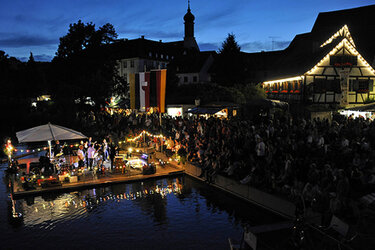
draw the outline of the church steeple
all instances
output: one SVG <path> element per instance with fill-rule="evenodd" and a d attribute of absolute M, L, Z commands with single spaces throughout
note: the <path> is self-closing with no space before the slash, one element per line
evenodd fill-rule
<path fill-rule="evenodd" d="M 187 12 L 184 17 L 185 30 L 184 45 L 185 48 L 194 48 L 199 50 L 199 48 L 195 40 L 194 33 L 194 22 L 195 18 L 193 14 L 191 13 L 190 4 L 190 0 L 188 0 L 188 7 Z"/>

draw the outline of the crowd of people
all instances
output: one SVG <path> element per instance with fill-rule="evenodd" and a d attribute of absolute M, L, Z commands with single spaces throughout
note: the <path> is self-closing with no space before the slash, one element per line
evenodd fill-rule
<path fill-rule="evenodd" d="M 251 120 L 206 118 L 174 118 L 167 116 L 163 116 L 161 126 L 158 114 L 144 115 L 133 114 L 116 116 L 104 115 L 96 116 L 96 121 L 101 120 L 104 116 L 103 123 L 108 124 L 106 133 L 116 141 L 116 138 L 132 137 L 144 129 L 151 132 L 163 132 L 167 137 L 165 144 L 166 153 L 172 152 L 177 154 L 183 163 L 187 161 L 202 168 L 203 172 L 202 177 L 206 178 L 208 182 L 214 181 L 217 174 L 223 175 L 232 178 L 245 185 L 249 185 L 294 200 L 302 197 L 306 205 L 326 215 L 335 214 L 355 217 L 358 210 L 357 203 L 358 198 L 373 191 L 375 186 L 375 123 L 369 120 L 361 119 L 354 119 L 337 116 L 331 121 L 324 119 L 307 120 L 302 118 L 293 118 L 287 114 L 278 118 L 265 117 L 261 119 Z"/>
<path fill-rule="evenodd" d="M 177 120 L 172 123 L 175 132 L 174 143 L 177 151 L 180 156 L 199 166 L 204 170 L 202 176 L 213 182 L 216 174 L 226 175 L 237 180 L 243 184 L 247 184 L 274 193 L 283 195 L 293 200 L 303 197 L 305 203 L 317 211 L 324 213 L 332 213 L 346 216 L 351 215 L 356 216 L 357 207 L 355 201 L 360 197 L 373 191 L 375 186 L 375 123 L 365 119 L 347 119 L 340 117 L 332 121 L 316 119 L 312 120 L 298 119 L 293 119 L 289 116 L 285 116 L 280 119 L 264 119 L 257 122 L 250 121 L 209 119 L 205 120 Z"/>

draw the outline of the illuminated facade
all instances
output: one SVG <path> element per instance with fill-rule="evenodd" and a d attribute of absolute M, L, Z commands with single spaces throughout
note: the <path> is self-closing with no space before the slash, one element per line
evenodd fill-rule
<path fill-rule="evenodd" d="M 318 18 L 313 28 L 312 32 L 296 36 L 288 48 L 281 52 L 279 57 L 272 66 L 271 74 L 263 84 L 269 98 L 284 100 L 291 102 L 301 102 L 317 104 L 337 104 L 344 107 L 350 105 L 367 103 L 375 100 L 375 72 L 374 68 L 375 60 L 375 47 L 372 42 L 371 33 L 373 36 L 375 29 L 375 23 L 371 13 L 375 13 L 375 5 L 353 9 L 319 14 Z"/>

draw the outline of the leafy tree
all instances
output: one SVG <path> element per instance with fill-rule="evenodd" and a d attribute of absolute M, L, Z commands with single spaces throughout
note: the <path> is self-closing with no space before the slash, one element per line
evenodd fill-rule
<path fill-rule="evenodd" d="M 54 94 L 57 99 L 69 99 L 71 103 L 78 98 L 83 104 L 88 96 L 93 100 L 97 107 L 104 104 L 105 100 L 113 94 L 122 94 L 127 92 L 127 85 L 123 78 L 118 76 L 117 64 L 113 54 L 109 50 L 109 44 L 117 38 L 117 34 L 112 24 L 108 23 L 96 29 L 93 23 L 84 24 L 80 19 L 77 23 L 71 24 L 70 23 L 68 33 L 60 38 L 60 42 L 56 56 L 53 61 L 53 70 L 51 75 L 55 78 Z"/>
<path fill-rule="evenodd" d="M 68 34 L 60 38 L 60 42 L 57 53 L 56 52 L 56 57 L 60 59 L 68 59 L 73 56 L 77 56 L 86 49 L 90 49 L 97 48 L 104 44 L 108 44 L 114 41 L 118 36 L 112 24 L 108 23 L 102 26 L 97 30 L 95 28 L 95 24 L 91 23 L 84 24 L 80 19 L 77 23 L 71 24 L 69 26 Z"/>
<path fill-rule="evenodd" d="M 85 49 L 86 49 L 89 43 L 90 38 L 92 37 L 95 32 L 95 25 L 91 23 L 84 24 L 80 19 L 77 23 L 71 24 L 69 26 L 68 34 L 60 38 L 60 43 L 57 50 L 56 57 L 60 59 L 70 59 L 72 56 L 77 55 Z"/>

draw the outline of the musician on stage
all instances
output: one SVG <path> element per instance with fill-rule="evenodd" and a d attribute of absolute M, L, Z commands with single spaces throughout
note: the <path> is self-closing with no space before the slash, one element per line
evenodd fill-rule
<path fill-rule="evenodd" d="M 83 148 L 83 145 L 79 145 L 79 148 L 77 152 L 78 160 L 79 160 L 78 162 L 78 166 L 80 167 L 84 167 L 85 154 L 83 150 L 84 146 Z"/>
<path fill-rule="evenodd" d="M 63 154 L 61 144 L 60 146 L 59 140 L 56 140 L 54 147 L 54 156 L 57 157 L 62 155 Z"/>
<path fill-rule="evenodd" d="M 88 148 L 87 153 L 88 162 L 87 164 L 89 169 L 92 170 L 93 168 L 93 164 L 95 156 L 96 151 L 94 146 L 96 145 L 94 144 L 90 144 L 92 145 Z"/>

